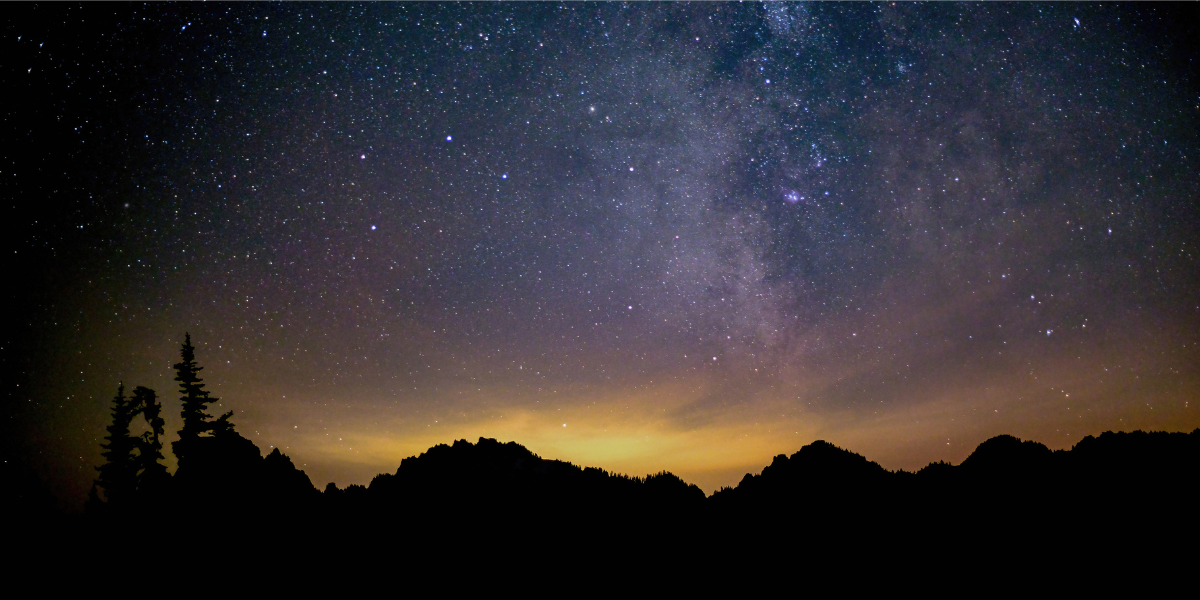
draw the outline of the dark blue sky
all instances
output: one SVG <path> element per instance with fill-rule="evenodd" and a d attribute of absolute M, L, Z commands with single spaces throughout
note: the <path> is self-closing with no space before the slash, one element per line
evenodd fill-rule
<path fill-rule="evenodd" d="M 1193 16 L 1186 7 L 1076 4 L 775 4 L 21 5 L 5 17 L 3 163 L 8 319 L 3 349 L 9 455 L 46 473 L 67 495 L 87 491 L 116 382 L 150 386 L 172 397 L 171 371 L 184 331 L 191 332 L 210 387 L 243 433 L 262 447 L 282 446 L 317 482 L 360 483 L 434 443 L 481 436 L 515 440 L 546 456 L 638 474 L 667 468 L 710 490 L 820 437 L 898 469 L 962 458 L 983 439 L 1005 432 L 1061 447 L 1106 429 L 1194 429 L 1200 334 L 1196 155 L 1199 108 Z"/>

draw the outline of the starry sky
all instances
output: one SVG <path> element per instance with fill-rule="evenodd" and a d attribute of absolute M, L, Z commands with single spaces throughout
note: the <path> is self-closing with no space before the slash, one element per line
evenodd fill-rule
<path fill-rule="evenodd" d="M 548 4 L 100 5 L 22 4 L 3 17 L 3 154 L 0 163 L 7 306 L 3 342 L 5 459 L 33 465 L 61 496 L 81 501 L 93 477 L 116 384 L 150 386 L 166 397 L 169 432 L 180 427 L 172 370 L 185 331 L 191 332 L 207 384 L 241 432 L 265 450 L 280 447 L 320 485 L 363 483 L 434 444 L 483 436 L 518 441 L 542 456 L 633 474 L 670 470 L 710 492 L 818 438 L 852 449 L 892 470 L 963 459 L 980 441 L 1005 432 L 1062 449 L 1104 430 L 1190 430 L 1200 425 L 1200 193 L 1196 10 L 1174 5 L 1024 4 Z"/>

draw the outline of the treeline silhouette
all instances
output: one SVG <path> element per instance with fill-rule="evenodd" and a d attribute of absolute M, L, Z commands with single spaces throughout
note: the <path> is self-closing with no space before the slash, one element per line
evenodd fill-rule
<path fill-rule="evenodd" d="M 368 486 L 328 484 L 322 492 L 278 448 L 266 455 L 236 431 L 229 412 L 215 419 L 205 411 L 213 399 L 204 388 L 189 336 L 185 336 L 177 369 L 184 425 L 172 447 L 179 464 L 173 476 L 163 467 L 161 406 L 154 391 L 138 386 L 128 398 L 119 386 L 103 448 L 105 458 L 86 508 L 87 519 L 112 535 L 129 521 L 170 522 L 188 530 L 207 529 L 211 543 L 236 530 L 252 530 L 277 541 L 312 535 L 328 547 L 365 548 L 387 543 L 429 556 L 490 556 L 466 540 L 499 542 L 512 551 L 568 547 L 574 552 L 625 552 L 642 560 L 665 557 L 754 562 L 860 553 L 899 560 L 917 551 L 988 547 L 1037 555 L 1056 539 L 1110 543 L 1116 533 L 1194 531 L 1200 460 L 1200 429 L 1187 433 L 1107 433 L 1086 437 L 1069 450 L 1052 451 L 1042 444 L 1003 435 L 984 441 L 962 464 L 934 463 L 915 472 L 889 471 L 862 456 L 820 440 L 812 443 L 710 496 L 667 471 L 639 478 L 542 458 L 517 443 L 484 438 L 439 445 L 401 462 L 396 472 L 377 475 Z M 136 418 L 145 418 L 149 431 L 138 437 L 129 432 Z"/>
<path fill-rule="evenodd" d="M 105 464 L 97 467 L 98 475 L 84 510 L 94 520 L 121 522 L 131 518 L 157 519 L 182 514 L 194 519 L 211 517 L 225 522 L 260 519 L 269 514 L 273 520 L 292 518 L 316 507 L 320 495 L 307 476 L 276 448 L 264 458 L 258 446 L 235 431 L 231 411 L 215 418 L 207 413 L 208 405 L 218 400 L 205 390 L 189 334 L 185 334 L 180 363 L 173 365 L 180 388 L 182 427 L 172 447 L 178 466 L 173 477 L 161 462 L 165 457 L 161 454 L 164 425 L 156 391 L 138 386 L 131 397 L 125 397 L 123 384 L 119 386 L 111 407 L 112 422 L 102 445 Z M 130 426 L 139 415 L 145 419 L 149 430 L 137 437 L 130 434 Z"/>

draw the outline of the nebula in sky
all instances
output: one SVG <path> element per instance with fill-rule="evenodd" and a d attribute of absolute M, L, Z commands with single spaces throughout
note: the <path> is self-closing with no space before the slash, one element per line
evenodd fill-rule
<path fill-rule="evenodd" d="M 363 483 L 434 444 L 482 436 L 520 442 L 542 456 L 634 474 L 670 470 L 710 492 L 816 439 L 825 439 L 894 469 L 962 459 L 982 440 L 1004 432 L 1062 448 L 1103 430 L 1190 430 L 1199 426 L 1200 354 L 1200 195 L 1195 11 L 1191 7 L 1075 4 L 523 4 L 18 6 L 4 18 L 4 164 L 7 292 L 5 453 L 37 466 L 79 499 L 95 477 L 109 400 L 119 383 L 154 387 L 167 402 L 169 432 L 179 428 L 172 370 L 185 331 L 192 335 L 206 382 L 239 430 L 265 450 L 280 447 L 319 485 Z"/>

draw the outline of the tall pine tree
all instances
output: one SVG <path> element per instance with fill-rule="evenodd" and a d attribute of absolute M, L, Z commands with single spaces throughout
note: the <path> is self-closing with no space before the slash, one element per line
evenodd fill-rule
<path fill-rule="evenodd" d="M 195 440 L 208 433 L 222 434 L 232 432 L 232 425 L 229 421 L 232 411 L 223 415 L 214 423 L 212 416 L 205 412 L 209 404 L 217 400 L 209 396 L 209 392 L 205 390 L 199 372 L 204 369 L 198 366 L 195 360 L 195 349 L 190 340 L 190 334 L 185 333 L 185 341 L 181 349 L 181 362 L 173 366 L 177 373 L 175 381 L 179 381 L 182 405 L 181 415 L 183 420 L 183 426 L 179 432 L 180 439 L 171 445 L 181 468 L 188 463 L 189 454 L 195 445 Z"/>
<path fill-rule="evenodd" d="M 103 488 L 109 504 L 113 506 L 127 506 L 131 501 L 137 487 L 137 474 L 139 467 L 134 451 L 137 447 L 137 438 L 130 435 L 130 424 L 137 412 L 133 399 L 124 396 L 124 385 L 120 384 L 111 406 L 112 424 L 107 427 L 106 443 L 100 444 L 103 450 L 102 454 L 106 460 L 105 464 L 97 468 L 99 475 L 96 483 Z"/>
<path fill-rule="evenodd" d="M 179 439 L 171 445 L 181 467 L 187 463 L 188 450 L 195 445 L 193 441 L 209 430 L 212 416 L 205 412 L 208 404 L 217 399 L 209 397 L 209 392 L 205 391 L 199 373 L 203 368 L 196 365 L 194 349 L 190 340 L 190 334 L 185 333 L 185 341 L 181 350 L 181 362 L 173 366 L 177 373 L 174 380 L 179 382 L 182 406 L 181 414 L 183 425 L 179 432 Z"/>

